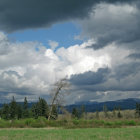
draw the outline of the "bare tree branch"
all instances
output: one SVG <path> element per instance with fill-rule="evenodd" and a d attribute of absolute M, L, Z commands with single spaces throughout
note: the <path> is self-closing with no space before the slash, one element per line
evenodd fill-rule
<path fill-rule="evenodd" d="M 50 110 L 48 118 L 49 121 L 50 119 L 50 118 L 52 115 L 53 106 L 56 105 L 60 107 L 62 110 L 62 105 L 64 94 L 67 94 L 61 91 L 63 90 L 67 90 L 69 88 L 69 84 L 67 80 L 68 79 L 61 79 L 61 80 L 55 83 L 55 87 L 56 87 L 54 91 L 54 95 L 51 103 Z"/>

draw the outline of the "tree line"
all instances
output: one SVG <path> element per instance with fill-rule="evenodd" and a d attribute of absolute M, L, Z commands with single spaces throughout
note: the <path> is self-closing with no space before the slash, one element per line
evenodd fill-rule
<path fill-rule="evenodd" d="M 50 110 L 50 106 L 47 103 L 45 99 L 41 98 L 39 98 L 37 102 L 33 104 L 31 108 L 29 108 L 27 99 L 25 96 L 23 104 L 21 104 L 17 103 L 14 97 L 13 97 L 10 103 L 8 104 L 4 104 L 2 108 L 0 110 L 0 117 L 3 119 L 7 119 L 5 120 L 12 119 L 16 119 L 29 118 L 33 118 L 37 119 L 38 117 L 42 117 L 41 116 L 46 118 L 47 119 L 49 115 Z M 57 114 L 57 109 L 56 105 L 54 105 L 52 106 L 51 119 L 57 119 L 58 113 Z"/>
<path fill-rule="evenodd" d="M 37 102 L 33 104 L 32 105 L 30 108 L 26 97 L 25 96 L 23 104 L 17 103 L 14 96 L 9 104 L 4 104 L 2 108 L 0 110 L 0 117 L 3 119 L 9 120 L 16 119 L 33 118 L 37 119 L 39 117 L 45 117 L 47 120 L 48 118 L 51 119 L 56 120 L 58 116 L 59 113 L 61 112 L 59 107 L 57 104 L 53 104 L 49 105 L 48 104 L 45 99 L 41 98 L 39 98 Z M 71 115 L 72 118 L 77 119 L 84 118 L 86 115 L 86 110 L 84 105 L 82 105 L 80 109 L 77 109 L 75 106 L 72 110 Z M 114 117 L 121 118 L 123 117 L 121 113 L 121 108 L 116 106 L 112 112 Z M 135 116 L 138 118 L 140 118 L 140 103 L 136 103 Z M 108 111 L 108 109 L 106 105 L 104 105 L 103 108 L 104 117 L 106 118 L 110 118 Z M 97 109 L 96 114 L 96 119 L 100 118 L 99 117 L 99 112 Z"/>
<path fill-rule="evenodd" d="M 115 106 L 113 110 L 112 111 L 111 116 L 110 113 L 106 105 L 103 105 L 103 111 L 102 113 L 104 114 L 104 118 L 108 118 L 108 119 L 112 117 L 115 118 L 123 118 L 123 116 L 122 111 L 120 106 Z M 86 111 L 85 106 L 82 105 L 81 108 L 76 108 L 75 106 L 72 110 L 72 118 L 76 118 L 79 119 L 85 117 L 85 119 L 87 114 Z M 136 107 L 134 113 L 135 118 L 140 118 L 140 103 L 136 103 Z M 100 118 L 100 114 L 99 116 L 100 113 L 97 109 L 95 113 L 95 118 L 98 119 Z"/>

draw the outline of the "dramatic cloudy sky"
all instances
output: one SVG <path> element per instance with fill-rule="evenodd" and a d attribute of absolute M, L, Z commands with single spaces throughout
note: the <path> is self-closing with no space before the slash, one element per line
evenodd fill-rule
<path fill-rule="evenodd" d="M 66 0 L 16 0 L 0 0 L 0 102 L 8 102 L 14 95 L 17 101 L 22 101 L 25 96 L 31 101 L 35 101 L 38 97 L 42 97 L 48 100 L 52 91 L 54 83 L 65 77 L 67 77 L 70 83 L 70 94 L 66 96 L 66 103 L 71 104 L 78 101 L 88 100 L 95 101 L 104 101 L 131 98 L 140 98 L 140 17 L 140 0 Z"/>

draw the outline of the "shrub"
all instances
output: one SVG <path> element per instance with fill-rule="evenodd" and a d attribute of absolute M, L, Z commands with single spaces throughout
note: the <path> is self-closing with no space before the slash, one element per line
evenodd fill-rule
<path fill-rule="evenodd" d="M 7 128 L 11 127 L 10 121 L 0 120 L 0 128 Z"/>
<path fill-rule="evenodd" d="M 79 120 L 75 119 L 74 118 L 73 123 L 74 125 L 78 125 L 79 124 Z"/>
<path fill-rule="evenodd" d="M 23 120 L 15 120 L 11 122 L 11 127 L 21 128 L 25 127 L 25 124 Z"/>
<path fill-rule="evenodd" d="M 122 121 L 115 121 L 114 124 L 116 126 L 122 126 L 123 125 Z"/>
<path fill-rule="evenodd" d="M 41 122 L 40 120 L 36 119 L 34 121 L 33 119 L 30 123 L 30 126 L 34 128 L 38 128 L 45 127 L 46 126 L 45 122 Z"/>
<path fill-rule="evenodd" d="M 131 121 L 125 121 L 125 125 L 135 126 L 136 124 L 137 123 L 133 120 L 129 120 Z"/>
<path fill-rule="evenodd" d="M 105 121 L 103 120 L 94 120 L 94 124 L 99 125 L 104 125 Z"/>
<path fill-rule="evenodd" d="M 115 123 L 111 122 L 108 121 L 104 123 L 105 126 L 110 127 L 114 125 L 114 124 Z"/>
<path fill-rule="evenodd" d="M 25 119 L 24 122 L 26 126 L 30 126 L 32 122 L 33 124 L 34 120 L 33 118 L 28 118 L 30 119 Z"/>

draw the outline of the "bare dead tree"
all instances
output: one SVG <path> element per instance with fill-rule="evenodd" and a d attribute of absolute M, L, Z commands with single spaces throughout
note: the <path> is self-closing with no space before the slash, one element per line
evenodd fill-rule
<path fill-rule="evenodd" d="M 68 88 L 69 88 L 69 84 L 67 80 L 68 79 L 61 79 L 60 81 L 56 82 L 54 86 L 55 86 L 53 93 L 53 96 L 52 101 L 50 107 L 49 116 L 48 114 L 48 119 L 49 121 L 52 116 L 54 119 L 54 115 L 53 117 L 52 114 L 53 106 L 55 105 L 59 106 L 61 110 L 66 112 L 66 110 L 62 107 L 62 103 L 64 102 L 63 98 L 64 100 L 64 93 L 65 95 Z"/>

